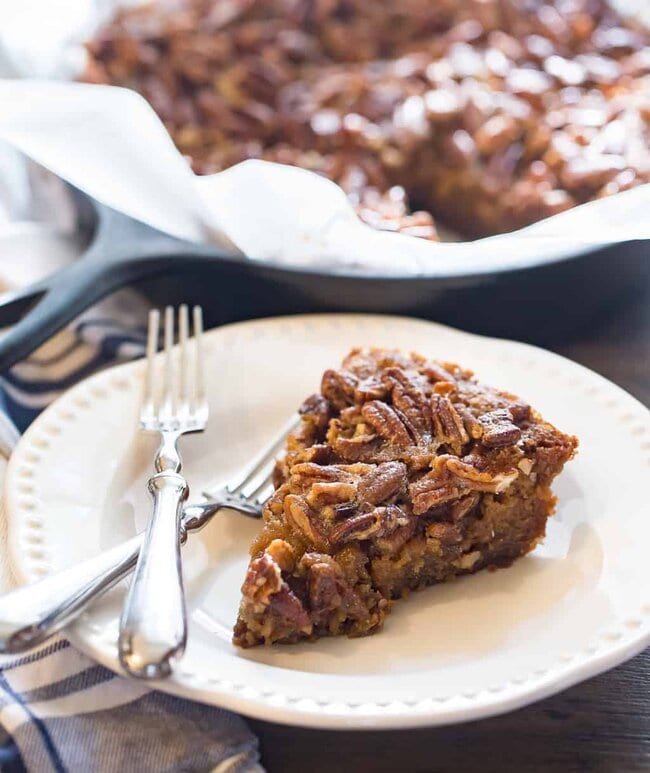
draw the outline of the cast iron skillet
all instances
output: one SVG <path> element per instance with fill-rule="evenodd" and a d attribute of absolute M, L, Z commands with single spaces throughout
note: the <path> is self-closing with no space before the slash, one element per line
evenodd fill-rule
<path fill-rule="evenodd" d="M 574 253 L 542 263 L 525 265 L 517 269 L 449 276 L 386 276 L 342 270 L 299 269 L 241 257 L 216 246 L 195 244 L 168 235 L 113 210 L 75 191 L 80 223 L 90 232 L 88 245 L 82 256 L 63 270 L 19 292 L 0 297 L 0 326 L 17 323 L 0 338 L 0 372 L 22 359 L 88 307 L 120 287 L 137 284 L 157 303 L 201 303 L 209 325 L 247 318 L 310 311 L 349 311 L 406 313 L 436 319 L 479 332 L 541 341 L 582 324 L 650 278 L 650 241 L 627 242 L 593 252 Z"/>
<path fill-rule="evenodd" d="M 17 292 L 0 297 L 0 326 L 16 324 L 0 338 L 0 372 L 5 370 L 28 355 L 85 309 L 120 287 L 169 271 L 181 258 L 188 271 L 207 262 L 216 263 L 237 258 L 219 247 L 194 244 L 165 234 L 99 203 L 78 191 L 74 191 L 73 196 L 78 208 L 79 227 L 90 229 L 89 243 L 80 258 L 52 275 Z"/>

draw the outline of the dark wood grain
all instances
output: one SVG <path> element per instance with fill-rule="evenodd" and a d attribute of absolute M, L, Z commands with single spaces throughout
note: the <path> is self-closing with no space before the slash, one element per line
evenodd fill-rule
<path fill-rule="evenodd" d="M 337 732 L 305 730 L 255 721 L 250 722 L 260 739 L 263 762 L 270 773 L 316 773 L 338 771 L 385 773 L 432 772 L 530 773 L 539 771 L 612 773 L 650 771 L 650 649 L 628 663 L 537 704 L 500 717 L 452 727 L 406 731 L 362 732 Z M 639 288 L 639 294 L 570 336 L 548 342 L 546 346 L 598 372 L 617 383 L 646 404 L 650 404 L 650 288 Z"/>

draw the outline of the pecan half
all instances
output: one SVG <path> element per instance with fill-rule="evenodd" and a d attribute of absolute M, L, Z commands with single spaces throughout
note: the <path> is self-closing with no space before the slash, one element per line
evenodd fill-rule
<path fill-rule="evenodd" d="M 434 470 L 408 486 L 414 514 L 420 515 L 441 504 L 458 498 L 461 494 L 460 486 L 452 478 L 449 474 L 440 475 L 438 471 Z"/>
<path fill-rule="evenodd" d="M 472 460 L 472 456 L 467 456 L 463 460 L 453 457 L 448 457 L 446 463 L 448 470 L 455 476 L 461 480 L 463 485 L 472 490 L 493 493 L 503 493 L 518 476 L 519 472 L 515 469 L 493 473 L 487 470 L 478 470 Z"/>
<path fill-rule="evenodd" d="M 354 392 L 355 401 L 360 403 L 372 400 L 380 400 L 385 399 L 388 393 L 388 389 L 381 381 L 374 377 L 370 377 L 359 382 Z"/>
<path fill-rule="evenodd" d="M 265 552 L 250 563 L 242 589 L 243 602 L 252 609 L 255 614 L 260 614 L 267 610 L 271 614 L 290 626 L 295 631 L 310 635 L 312 631 L 312 624 L 309 616 L 301 602 L 282 578 L 281 566 L 292 567 L 294 560 L 292 549 L 286 542 L 277 539 L 272 541 Z"/>
<path fill-rule="evenodd" d="M 315 509 L 319 509 L 326 505 L 348 502 L 355 497 L 357 489 L 353 483 L 339 482 L 316 482 L 311 487 L 306 497 L 308 504 Z"/>
<path fill-rule="evenodd" d="M 321 465 L 309 462 L 296 464 L 291 467 L 291 473 L 292 477 L 304 478 L 310 480 L 315 480 L 333 482 L 349 481 L 351 477 L 350 473 L 342 469 L 336 465 Z"/>
<path fill-rule="evenodd" d="M 301 459 L 303 459 L 305 463 L 311 462 L 320 466 L 326 466 L 330 464 L 331 460 L 331 447 L 325 443 L 318 443 L 301 451 Z"/>
<path fill-rule="evenodd" d="M 310 635 L 312 631 L 312 622 L 309 615 L 296 595 L 292 592 L 285 582 L 282 588 L 275 594 L 271 598 L 269 604 L 269 611 L 290 625 L 292 629 Z"/>
<path fill-rule="evenodd" d="M 290 494 L 285 497 L 284 504 L 284 512 L 288 522 L 305 536 L 310 543 L 318 547 L 323 547 L 325 543 L 325 539 L 315 514 L 301 496 Z"/>
<path fill-rule="evenodd" d="M 313 394 L 304 401 L 299 410 L 305 421 L 309 421 L 313 424 L 319 438 L 322 439 L 327 428 L 331 414 L 331 407 L 329 402 L 320 394 Z"/>
<path fill-rule="evenodd" d="M 531 409 L 530 405 L 522 401 L 516 400 L 509 400 L 507 408 L 510 412 L 514 423 L 518 424 L 529 420 L 531 415 Z"/>
<path fill-rule="evenodd" d="M 353 375 L 345 372 L 328 369 L 323 373 L 321 384 L 321 391 L 323 396 L 336 408 L 340 410 L 354 403 L 357 380 Z"/>
<path fill-rule="evenodd" d="M 429 361 L 419 369 L 432 383 L 441 382 L 449 382 L 453 384 L 456 380 L 453 376 L 442 364 L 431 361 Z"/>
<path fill-rule="evenodd" d="M 330 541 L 334 544 L 341 543 L 353 540 L 363 540 L 368 538 L 379 531 L 380 526 L 373 511 L 366 513 L 360 513 L 351 517 L 337 525 L 329 534 Z"/>
<path fill-rule="evenodd" d="M 409 518 L 407 523 L 396 528 L 388 534 L 378 534 L 374 540 L 374 547 L 384 555 L 396 555 L 412 537 L 415 532 L 417 525 L 417 518 Z"/>
<path fill-rule="evenodd" d="M 307 573 L 307 581 L 311 618 L 317 626 L 326 624 L 332 613 L 336 612 L 346 618 L 362 619 L 369 614 L 367 606 L 346 580 L 342 570 L 329 555 L 311 553 L 304 556 L 302 561 Z"/>
<path fill-rule="evenodd" d="M 406 447 L 413 445 L 413 441 L 405 426 L 393 408 L 382 402 L 378 401 L 372 401 L 363 405 L 362 414 L 367 423 L 370 424 L 377 433 L 393 445 L 399 447 Z"/>
<path fill-rule="evenodd" d="M 438 381 L 433 386 L 433 393 L 436 394 L 451 397 L 457 390 L 457 384 L 447 381 Z"/>
<path fill-rule="evenodd" d="M 408 373 L 398 368 L 389 368 L 384 371 L 384 381 L 391 389 L 393 406 L 406 416 L 419 433 L 431 432 L 431 421 L 428 409 L 428 401 L 423 391 L 414 378 L 410 377 Z"/>
<path fill-rule="evenodd" d="M 506 409 L 498 409 L 481 415 L 478 419 L 483 428 L 483 432 L 481 438 L 481 443 L 488 448 L 495 448 L 515 444 L 521 438 L 522 432 L 513 422 L 513 417 L 511 412 Z"/>
<path fill-rule="evenodd" d="M 440 444 L 447 445 L 457 454 L 461 454 L 463 445 L 470 441 L 461 417 L 448 397 L 432 394 L 430 404 L 434 435 Z"/>
<path fill-rule="evenodd" d="M 282 571 L 286 572 L 292 570 L 295 564 L 295 555 L 293 549 L 289 543 L 281 539 L 275 539 L 271 541 L 266 549 L 265 553 L 272 558 Z"/>
<path fill-rule="evenodd" d="M 468 407 L 461 403 L 454 404 L 456 410 L 461 417 L 465 428 L 470 438 L 475 440 L 480 438 L 483 433 L 483 427 L 480 422 L 469 409 Z"/>
<path fill-rule="evenodd" d="M 335 452 L 344 460 L 348 462 L 372 462 L 376 455 L 381 441 L 377 435 L 363 434 L 351 438 L 341 437 L 336 437 L 330 441 Z"/>
<path fill-rule="evenodd" d="M 400 527 L 408 524 L 410 520 L 409 516 L 399 507 L 395 505 L 376 508 L 371 512 L 361 513 L 338 524 L 329 534 L 330 541 L 335 544 L 368 539 L 374 536 L 385 536 Z"/>
<path fill-rule="evenodd" d="M 253 602 L 265 605 L 269 602 L 270 597 L 281 589 L 283 583 L 280 565 L 266 552 L 257 558 L 251 561 L 241 590 L 243 596 Z"/>
<path fill-rule="evenodd" d="M 375 469 L 363 477 L 356 488 L 360 500 L 376 505 L 396 494 L 404 487 L 407 481 L 405 464 L 399 462 L 388 462 L 378 465 Z"/>

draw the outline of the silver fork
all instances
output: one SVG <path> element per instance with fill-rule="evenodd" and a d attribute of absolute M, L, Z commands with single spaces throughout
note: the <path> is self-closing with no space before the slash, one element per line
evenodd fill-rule
<path fill-rule="evenodd" d="M 49 576 L 33 584 L 18 588 L 0 597 L 0 653 L 20 653 L 39 645 L 72 622 L 98 598 L 130 574 L 134 567 L 144 538 L 142 533 L 125 542 L 71 567 Z M 226 484 L 206 488 L 203 493 L 207 501 L 185 505 L 182 518 L 181 541 L 185 541 L 187 534 L 200 530 L 207 525 L 215 514 L 225 509 L 233 510 L 251 518 L 260 518 L 265 502 L 273 491 L 272 474 L 276 458 L 286 442 L 287 436 L 296 426 L 299 420 L 294 416 L 247 467 Z"/>
<path fill-rule="evenodd" d="M 119 658 L 124 669 L 133 676 L 148 678 L 160 678 L 170 674 L 173 663 L 183 655 L 187 638 L 187 623 L 180 554 L 182 506 L 189 493 L 187 482 L 180 473 L 182 464 L 177 441 L 184 434 L 204 431 L 208 417 L 208 405 L 205 393 L 201 347 L 202 327 L 202 313 L 200 307 L 193 308 L 193 339 L 189 340 L 189 314 L 187 305 L 181 305 L 178 314 L 178 351 L 174 350 L 174 309 L 166 307 L 164 318 L 164 348 L 162 390 L 157 390 L 156 376 L 160 315 L 157 310 L 151 310 L 149 318 L 145 383 L 140 419 L 140 430 L 160 433 L 160 443 L 154 459 L 155 474 L 149 479 L 148 487 L 153 499 L 153 508 L 120 621 Z"/>

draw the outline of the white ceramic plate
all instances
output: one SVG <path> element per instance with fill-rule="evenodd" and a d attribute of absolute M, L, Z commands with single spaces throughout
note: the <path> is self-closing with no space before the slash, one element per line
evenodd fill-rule
<path fill-rule="evenodd" d="M 337 639 L 240 651 L 230 641 L 249 544 L 259 524 L 232 513 L 221 514 L 183 549 L 191 618 L 189 647 L 177 674 L 159 688 L 265 719 L 318 727 L 404 727 L 455 722 L 503 712 L 548 695 L 624 661 L 650 643 L 650 523 L 647 494 L 650 453 L 650 413 L 625 392 L 595 374 L 556 355 L 521 344 L 477 337 L 427 322 L 383 316 L 321 315 L 255 321 L 220 328 L 206 335 L 211 416 L 207 433 L 184 441 L 183 455 L 190 484 L 195 493 L 238 470 L 280 427 L 305 396 L 317 389 L 322 369 L 337 364 L 352 345 L 396 346 L 468 365 L 485 381 L 523 395 L 563 430 L 580 436 L 581 451 L 556 483 L 559 507 L 542 545 L 508 570 L 480 574 L 423 591 L 396 605 L 380 635 L 358 640 Z M 103 372 L 69 391 L 28 429 L 11 459 L 5 484 L 12 557 L 19 576 L 28 582 L 126 539 L 144 525 L 150 508 L 145 489 L 155 441 L 135 430 L 143 366 L 140 362 Z M 117 671 L 117 617 L 125 588 L 117 588 L 68 631 L 77 647 Z"/>

